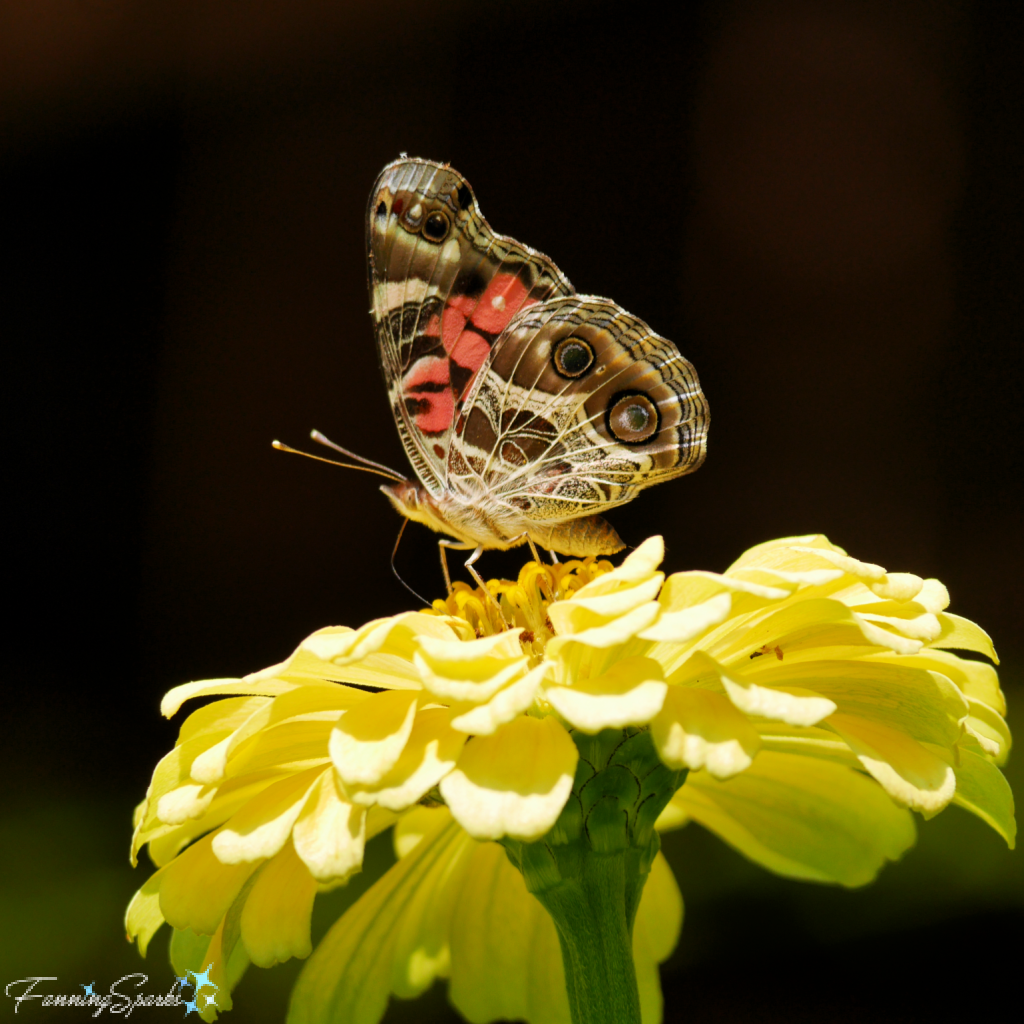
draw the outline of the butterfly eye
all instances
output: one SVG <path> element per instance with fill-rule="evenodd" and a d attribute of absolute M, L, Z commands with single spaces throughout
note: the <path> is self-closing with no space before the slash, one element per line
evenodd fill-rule
<path fill-rule="evenodd" d="M 554 351 L 553 356 L 554 368 L 559 375 L 570 379 L 580 377 L 593 365 L 595 358 L 594 349 L 586 342 L 576 337 L 568 337 L 559 342 Z"/>
<path fill-rule="evenodd" d="M 449 223 L 448 219 L 444 213 L 440 211 L 435 211 L 429 215 L 423 225 L 422 233 L 424 238 L 432 242 L 439 242 L 443 241 L 447 234 L 449 229 Z"/>
<path fill-rule="evenodd" d="M 648 440 L 657 432 L 659 424 L 659 414 L 656 406 L 645 394 L 634 392 L 617 395 L 610 405 L 607 417 L 607 426 L 610 433 L 619 441 L 626 444 L 641 444 Z"/>

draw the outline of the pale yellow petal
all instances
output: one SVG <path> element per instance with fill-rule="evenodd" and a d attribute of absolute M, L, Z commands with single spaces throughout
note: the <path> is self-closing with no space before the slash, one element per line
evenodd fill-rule
<path fill-rule="evenodd" d="M 954 614 L 944 612 L 938 616 L 941 627 L 941 635 L 931 642 L 931 646 L 938 648 L 956 649 L 972 651 L 983 654 L 992 660 L 995 664 L 999 664 L 999 660 L 990 637 L 981 627 L 969 620 Z"/>
<path fill-rule="evenodd" d="M 239 694 L 275 696 L 295 688 L 296 684 L 273 678 L 258 683 L 240 679 L 229 678 L 198 681 L 179 685 L 168 691 L 161 702 L 161 713 L 168 718 L 173 717 L 184 702 L 192 698 L 215 695 L 234 695 Z"/>
<path fill-rule="evenodd" d="M 341 714 L 367 699 L 369 694 L 354 688 L 336 684 L 317 686 L 302 686 L 279 696 L 272 701 L 265 701 L 254 709 L 253 713 L 230 734 L 194 759 L 190 773 L 196 782 L 211 783 L 220 781 L 229 771 L 229 760 L 246 747 L 246 741 L 262 732 L 287 723 L 304 722 L 335 722 Z M 279 738 L 287 734 L 285 730 L 275 735 Z"/>
<path fill-rule="evenodd" d="M 375 694 L 368 700 L 344 715 L 331 732 L 329 745 L 330 755 L 342 782 L 357 785 L 375 785 L 396 764 L 412 730 L 417 708 L 417 692 L 394 690 Z"/>
<path fill-rule="evenodd" d="M 227 864 L 255 861 L 271 857 L 281 849 L 287 840 L 311 789 L 325 771 L 321 768 L 314 768 L 274 783 L 249 801 L 214 838 L 213 850 L 218 859 Z"/>
<path fill-rule="evenodd" d="M 954 802 L 981 818 L 1001 835 L 1012 850 L 1015 846 L 1016 828 L 1014 814 L 1014 798 L 1007 780 L 997 767 L 985 758 L 969 750 L 960 750 L 960 764 L 956 767 L 957 787 Z"/>
<path fill-rule="evenodd" d="M 744 611 L 787 598 L 794 588 L 790 587 L 768 586 L 750 581 L 701 570 L 692 570 L 669 575 L 663 586 L 658 600 L 667 611 L 676 611 L 695 606 L 726 593 L 733 597 L 735 610 L 739 598 L 748 597 L 752 599 L 743 607 Z"/>
<path fill-rule="evenodd" d="M 435 871 L 448 868 L 452 859 L 463 857 L 474 845 L 445 814 L 438 814 L 438 827 L 356 901 L 327 933 L 305 965 L 294 988 L 289 1011 L 291 1021 L 337 1021 L 346 1024 L 377 1024 L 383 1015 L 395 975 L 395 947 L 402 919 L 417 894 L 429 889 Z"/>
<path fill-rule="evenodd" d="M 851 715 L 835 714 L 825 723 L 846 741 L 865 768 L 899 804 L 930 816 L 945 808 L 953 798 L 957 780 L 951 765 L 905 733 L 882 724 Z"/>
<path fill-rule="evenodd" d="M 540 720 L 522 715 L 489 736 L 477 737 L 465 746 L 456 768 L 441 781 L 440 790 L 454 817 L 465 830 L 476 839 L 496 839 L 506 836 L 527 841 L 535 840 L 548 831 L 557 819 L 571 791 L 578 754 L 574 743 L 561 725 L 552 716 Z"/>
<path fill-rule="evenodd" d="M 770 687 L 758 685 L 741 677 L 732 678 L 722 675 L 721 679 L 727 695 L 734 705 L 747 715 L 752 715 L 800 726 L 812 726 L 823 720 L 836 710 L 836 704 L 831 700 L 806 689 L 786 684 Z"/>
<path fill-rule="evenodd" d="M 760 746 L 760 736 L 756 728 L 724 695 L 704 689 L 674 686 L 669 688 L 663 708 L 651 724 L 651 732 L 661 760 L 672 769 L 706 769 L 717 778 L 727 778 L 749 767 Z"/>
<path fill-rule="evenodd" d="M 657 573 L 651 577 L 621 589 L 585 596 L 588 588 L 584 588 L 569 600 L 551 603 L 548 612 L 558 632 L 577 631 L 588 624 L 595 624 L 604 619 L 621 616 L 639 606 L 656 598 L 663 582 L 663 574 Z M 606 589 L 608 577 L 604 576 L 587 587 L 596 587 L 599 582 Z"/>
<path fill-rule="evenodd" d="M 669 957 L 677 944 L 682 925 L 683 915 L 682 897 L 673 875 L 663 855 L 659 853 L 655 858 L 641 897 L 633 930 L 633 954 L 641 1007 L 642 1024 L 659 1024 L 662 1019 L 663 1001 L 658 964 Z"/>
<path fill-rule="evenodd" d="M 657 620 L 638 634 L 641 639 L 677 643 L 687 642 L 699 636 L 712 627 L 721 624 L 729 615 L 732 607 L 733 597 L 729 592 L 723 592 L 695 605 L 677 610 L 663 612 Z"/>
<path fill-rule="evenodd" d="M 667 686 L 662 680 L 661 666 L 647 657 L 628 657 L 616 661 L 609 670 L 594 678 L 589 678 L 571 687 L 550 685 L 544 689 L 544 697 L 569 724 L 590 735 L 603 729 L 645 725 L 659 712 L 664 702 Z"/>
<path fill-rule="evenodd" d="M 152 937 L 164 922 L 164 917 L 160 910 L 160 874 L 159 870 L 134 894 L 126 913 L 125 923 L 128 940 L 138 942 L 140 955 L 145 957 Z"/>
<path fill-rule="evenodd" d="M 346 791 L 352 802 L 365 806 L 379 805 L 387 809 L 398 811 L 409 808 L 429 792 L 455 765 L 466 738 L 465 734 L 451 728 L 449 709 L 434 708 L 420 711 L 416 716 L 408 741 L 395 765 L 372 788 L 347 784 Z"/>
<path fill-rule="evenodd" d="M 558 938 L 553 922 L 539 902 L 527 891 L 524 881 L 497 844 L 479 844 L 464 872 L 452 920 L 450 1000 L 470 1024 L 484 1024 L 497 1020 L 524 1020 L 532 1024 L 571 1024 Z"/>
<path fill-rule="evenodd" d="M 527 671 L 529 659 L 524 655 L 518 638 L 522 631 L 518 629 L 470 641 L 455 641 L 447 642 L 421 638 L 421 650 L 415 653 L 414 661 L 427 691 L 446 701 L 482 703 Z"/>
<path fill-rule="evenodd" d="M 911 814 L 895 805 L 877 784 L 859 772 L 831 762 L 763 749 L 748 770 L 722 782 L 705 773 L 691 773 L 671 802 L 679 807 L 678 817 L 696 820 L 760 865 L 788 877 L 858 886 L 871 881 L 886 861 L 898 859 L 914 841 L 915 831 Z"/>
<path fill-rule="evenodd" d="M 781 663 L 772 657 L 755 661 L 744 677 L 766 686 L 802 687 L 830 700 L 840 712 L 870 719 L 911 734 L 920 740 L 952 747 L 961 732 L 960 722 L 969 712 L 969 702 L 944 674 L 915 667 L 906 659 L 881 660 L 873 658 L 844 657 L 815 659 L 806 657 L 801 659 L 786 658 Z"/>
<path fill-rule="evenodd" d="M 214 833 L 195 842 L 160 871 L 160 910 L 167 922 L 175 929 L 189 928 L 198 933 L 212 935 L 257 865 L 254 861 L 226 865 L 216 857 L 212 849 Z"/>
<path fill-rule="evenodd" d="M 311 952 L 310 923 L 317 884 L 289 842 L 278 854 L 260 868 L 243 906 L 240 919 L 241 937 L 251 962 L 261 967 L 269 967 L 293 957 L 306 958 Z"/>
<path fill-rule="evenodd" d="M 574 643 L 597 648 L 607 648 L 623 644 L 647 628 L 659 616 L 660 608 L 657 602 L 652 601 L 641 605 L 619 618 L 610 619 L 607 623 L 586 628 L 579 632 L 574 632 L 569 635 L 557 635 L 547 643 L 546 652 L 548 658 L 556 658 L 565 645 Z"/>
<path fill-rule="evenodd" d="M 451 722 L 452 727 L 464 733 L 474 735 L 490 735 L 502 725 L 512 720 L 530 708 L 549 666 L 543 663 L 528 672 L 520 679 L 500 690 L 484 704 L 459 706 Z"/>
<path fill-rule="evenodd" d="M 296 822 L 292 833 L 295 850 L 314 878 L 323 882 L 346 878 L 361 868 L 366 836 L 366 812 L 364 808 L 353 805 L 344 799 L 338 791 L 333 772 L 323 773 L 308 797 Z"/>

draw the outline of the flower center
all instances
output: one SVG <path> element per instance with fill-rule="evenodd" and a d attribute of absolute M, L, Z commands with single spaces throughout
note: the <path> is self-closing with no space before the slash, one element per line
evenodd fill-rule
<path fill-rule="evenodd" d="M 570 598 L 583 587 L 614 568 L 610 561 L 590 557 L 547 565 L 530 560 L 524 565 L 515 581 L 494 579 L 485 581 L 490 595 L 461 581 L 455 582 L 447 598 L 434 600 L 430 613 L 463 620 L 477 637 L 487 636 L 517 628 L 523 629 L 520 639 L 525 652 L 538 657 L 542 656 L 547 641 L 555 634 L 547 610 L 551 603 Z"/>

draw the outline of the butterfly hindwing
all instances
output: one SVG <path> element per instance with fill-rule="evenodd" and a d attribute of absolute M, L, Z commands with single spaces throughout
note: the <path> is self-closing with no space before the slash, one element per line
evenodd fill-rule
<path fill-rule="evenodd" d="M 644 487 L 694 471 L 704 459 L 709 411 L 692 365 L 665 339 L 609 299 L 573 296 L 550 299 L 522 311 L 495 342 L 458 416 L 448 461 L 447 488 L 466 497 L 487 493 L 538 527 L 536 539 L 543 541 L 544 526 L 597 512 L 630 500 Z"/>
<path fill-rule="evenodd" d="M 427 490 L 436 497 L 444 493 L 447 462 L 453 424 L 481 366 L 489 359 L 492 345 L 518 313 L 549 298 L 573 295 L 572 286 L 551 260 L 528 247 L 491 231 L 466 180 L 449 167 L 424 160 L 402 159 L 384 168 L 371 194 L 366 217 L 371 301 L 380 360 L 400 435 L 414 469 Z"/>

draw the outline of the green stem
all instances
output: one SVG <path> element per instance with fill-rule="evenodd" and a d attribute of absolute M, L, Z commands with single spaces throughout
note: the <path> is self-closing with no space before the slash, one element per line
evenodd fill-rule
<path fill-rule="evenodd" d="M 641 1024 L 640 1002 L 632 950 L 633 926 L 644 885 L 661 843 L 654 827 L 658 816 L 685 777 L 685 772 L 670 770 L 661 763 L 647 730 L 604 730 L 596 735 L 572 734 L 580 754 L 572 793 L 555 825 L 542 839 L 532 842 L 502 840 L 508 856 L 555 923 L 561 945 L 569 1005 L 574 1024 Z"/>
<path fill-rule="evenodd" d="M 641 1014 L 632 948 L 632 923 L 627 921 L 628 889 L 632 890 L 636 880 L 630 876 L 635 867 L 626 853 L 613 854 L 589 854 L 580 876 L 535 894 L 555 922 L 561 946 L 570 1010 L 574 1024 L 641 1024 Z"/>

